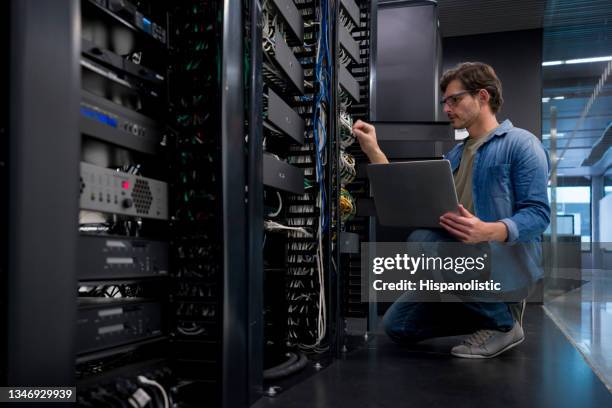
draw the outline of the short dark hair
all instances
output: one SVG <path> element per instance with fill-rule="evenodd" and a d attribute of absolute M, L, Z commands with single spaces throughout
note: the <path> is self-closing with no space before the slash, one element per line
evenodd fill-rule
<path fill-rule="evenodd" d="M 444 93 L 450 82 L 454 80 L 459 80 L 465 88 L 467 90 L 476 92 L 481 89 L 486 89 L 490 95 L 489 105 L 493 113 L 497 113 L 500 110 L 503 103 L 502 90 L 502 85 L 493 68 L 487 64 L 479 62 L 466 62 L 457 65 L 453 68 L 446 71 L 442 76 L 440 83 L 440 88 Z"/>

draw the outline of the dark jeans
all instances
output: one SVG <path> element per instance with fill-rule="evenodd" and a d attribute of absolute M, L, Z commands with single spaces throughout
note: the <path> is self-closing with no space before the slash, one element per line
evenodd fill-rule
<path fill-rule="evenodd" d="M 440 337 L 472 333 L 478 330 L 485 329 L 508 331 L 512 328 L 514 321 L 513 312 L 507 303 L 499 302 L 455 302 L 451 303 L 429 302 L 415 302 L 410 300 L 412 293 L 406 291 L 387 311 L 383 319 L 384 329 L 392 340 L 402 343 L 410 343 L 434 337 Z M 452 242 L 456 240 L 443 230 L 429 230 L 421 229 L 413 232 L 407 240 L 411 242 Z"/>

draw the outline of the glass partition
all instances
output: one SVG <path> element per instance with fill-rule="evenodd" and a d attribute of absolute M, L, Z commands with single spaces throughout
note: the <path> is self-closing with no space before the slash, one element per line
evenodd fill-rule
<path fill-rule="evenodd" d="M 549 315 L 575 344 L 602 379 L 612 390 L 612 255 L 612 152 L 610 147 L 612 137 L 612 9 L 607 1 L 578 2 L 565 0 L 548 0 L 546 9 L 543 34 L 542 140 L 552 159 L 552 169 L 549 187 L 549 197 L 551 201 L 551 224 L 543 239 L 552 244 L 545 263 L 544 306 Z"/>

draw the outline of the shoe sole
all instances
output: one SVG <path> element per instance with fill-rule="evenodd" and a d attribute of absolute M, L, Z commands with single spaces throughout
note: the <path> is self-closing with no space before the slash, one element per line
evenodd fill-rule
<path fill-rule="evenodd" d="M 504 348 L 495 353 L 490 355 L 486 355 L 470 354 L 455 353 L 451 351 L 451 354 L 456 357 L 466 358 L 473 359 L 482 359 L 493 358 L 514 347 L 520 344 L 524 341 L 525 337 L 523 336 L 522 338 L 515 342 L 510 344 Z"/>

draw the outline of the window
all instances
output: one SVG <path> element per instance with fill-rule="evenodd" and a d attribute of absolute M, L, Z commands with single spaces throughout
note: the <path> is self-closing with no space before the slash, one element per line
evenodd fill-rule
<path fill-rule="evenodd" d="M 565 232 L 569 233 L 571 229 L 566 226 L 568 220 L 573 219 L 573 235 L 579 235 L 581 239 L 583 251 L 591 251 L 591 186 L 582 186 L 560 186 L 556 188 L 556 196 L 557 229 L 560 233 Z M 548 188 L 549 200 L 551 197 L 551 187 Z"/>

